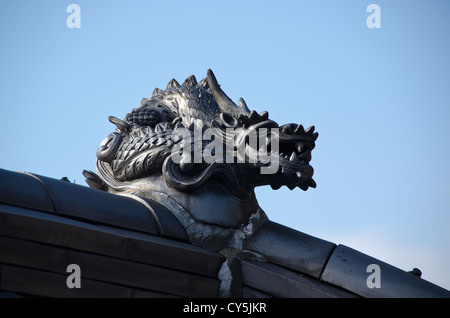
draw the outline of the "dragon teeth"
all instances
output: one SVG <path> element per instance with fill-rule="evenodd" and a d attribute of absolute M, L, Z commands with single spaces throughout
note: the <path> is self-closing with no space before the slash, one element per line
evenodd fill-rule
<path fill-rule="evenodd" d="M 298 162 L 298 158 L 294 150 L 291 154 L 290 159 L 289 157 L 289 161 L 296 163 Z"/>
<path fill-rule="evenodd" d="M 304 191 L 306 191 L 308 189 L 308 185 L 304 184 L 301 184 L 297 186 Z"/>
<path fill-rule="evenodd" d="M 295 145 L 295 150 L 299 153 L 301 153 L 304 148 L 304 143 L 302 142 L 297 142 Z"/>
<path fill-rule="evenodd" d="M 301 124 L 297 126 L 294 131 L 295 134 L 303 135 L 305 132 L 303 125 L 302 126 Z"/>
<path fill-rule="evenodd" d="M 288 134 L 292 134 L 292 130 L 290 126 L 288 125 L 284 126 L 283 125 L 282 132 L 283 133 Z"/>
<path fill-rule="evenodd" d="M 316 188 L 317 184 L 316 183 L 312 178 L 308 178 L 307 181 L 307 183 L 310 187 L 315 188 Z"/>
<path fill-rule="evenodd" d="M 282 166 L 281 169 L 281 173 L 286 174 L 291 174 L 296 173 L 296 169 L 291 167 Z"/>
<path fill-rule="evenodd" d="M 316 141 L 319 135 L 318 132 L 314 132 L 312 135 L 314 141 Z"/>
<path fill-rule="evenodd" d="M 259 119 L 259 116 L 257 112 L 253 110 L 250 113 L 249 117 L 248 115 L 249 120 L 251 120 L 252 121 L 257 119 L 258 117 Z"/>
<path fill-rule="evenodd" d="M 260 116 L 262 121 L 268 120 L 269 116 L 269 113 L 267 111 L 264 111 L 258 115 Z"/>
<path fill-rule="evenodd" d="M 312 126 L 310 127 L 305 130 L 306 134 L 311 135 L 314 133 L 315 127 L 316 126 Z"/>
<path fill-rule="evenodd" d="M 299 159 L 304 160 L 308 162 L 311 160 L 311 150 L 309 149 L 307 150 L 299 156 Z"/>

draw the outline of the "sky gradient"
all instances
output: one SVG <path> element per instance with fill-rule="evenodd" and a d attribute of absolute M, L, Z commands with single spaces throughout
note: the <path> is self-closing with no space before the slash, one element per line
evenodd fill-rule
<path fill-rule="evenodd" d="M 108 119 L 109 114 L 122 119 L 157 87 L 164 89 L 172 77 L 181 82 L 192 73 L 200 81 L 211 67 L 224 91 L 236 102 L 242 96 L 251 110 L 269 112 L 270 118 L 281 124 L 294 122 L 308 127 L 314 124 L 319 134 L 311 163 L 315 170 L 316 189 L 292 191 L 285 187 L 275 191 L 267 186 L 256 189 L 258 202 L 271 220 L 338 244 L 344 244 L 405 270 L 417 267 L 423 272 L 423 278 L 450 290 L 448 267 L 450 260 L 450 74 L 450 5 L 448 1 L 91 1 L 44 1 L 0 1 L 0 168 L 16 171 L 26 171 L 54 178 L 68 177 L 70 181 L 85 185 L 82 169 L 95 170 L 96 151 L 102 139 L 115 129 Z M 68 29 L 66 8 L 73 2 L 81 7 L 81 28 Z M 381 8 L 381 28 L 368 28 L 366 7 L 373 2 Z"/>

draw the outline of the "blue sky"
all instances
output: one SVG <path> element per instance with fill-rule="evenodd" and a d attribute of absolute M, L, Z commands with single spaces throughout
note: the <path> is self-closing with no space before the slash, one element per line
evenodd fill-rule
<path fill-rule="evenodd" d="M 100 142 L 115 128 L 106 118 L 110 115 L 122 118 L 156 87 L 164 88 L 171 78 L 181 81 L 193 73 L 199 81 L 212 68 L 225 92 L 235 101 L 243 96 L 250 109 L 269 112 L 271 118 L 281 124 L 293 122 L 315 126 L 319 134 L 311 163 L 315 169 L 316 189 L 291 191 L 285 187 L 275 191 L 266 186 L 256 190 L 259 203 L 271 220 L 332 242 L 344 244 L 405 270 L 419 267 L 426 279 L 450 290 L 450 168 L 449 138 L 450 134 L 450 90 L 449 3 L 445 1 L 102 1 L 44 1 L 0 1 L 0 168 L 17 171 L 26 171 L 56 178 L 67 177 L 78 184 L 86 185 L 81 170 L 95 170 L 95 154 Z M 381 9 L 381 29 L 371 29 L 366 26 L 367 5 L 377 3 Z M 66 7 L 73 2 L 81 7 L 81 29 L 68 29 Z"/>

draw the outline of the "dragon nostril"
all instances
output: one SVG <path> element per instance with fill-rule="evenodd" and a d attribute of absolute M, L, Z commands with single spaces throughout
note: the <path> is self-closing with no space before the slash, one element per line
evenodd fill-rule
<path fill-rule="evenodd" d="M 221 113 L 220 115 L 220 119 L 223 125 L 227 127 L 228 128 L 234 128 L 238 127 L 239 123 L 238 119 L 235 118 L 235 117 L 228 113 Z"/>

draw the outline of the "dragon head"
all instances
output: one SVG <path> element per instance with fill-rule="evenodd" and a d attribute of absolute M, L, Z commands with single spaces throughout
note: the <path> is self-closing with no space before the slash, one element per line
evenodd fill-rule
<path fill-rule="evenodd" d="M 156 88 L 150 98 L 143 98 L 140 106 L 132 110 L 123 120 L 110 116 L 109 119 L 118 129 L 103 140 L 97 152 L 97 170 L 102 182 L 96 182 L 89 172 L 85 172 L 88 184 L 94 187 L 117 191 L 131 187 L 138 182 L 142 188 L 142 180 L 149 176 L 161 176 L 168 186 L 179 191 L 188 192 L 197 189 L 210 180 L 216 180 L 235 196 L 242 198 L 251 196 L 256 186 L 269 185 L 275 190 L 285 185 L 291 190 L 297 187 L 303 190 L 316 186 L 313 176 L 313 169 L 309 163 L 318 133 L 314 131 L 314 126 L 306 129 L 301 125 L 293 124 L 279 125 L 269 118 L 268 112 L 250 111 L 242 97 L 237 105 L 222 91 L 212 71 L 208 70 L 206 78 L 198 83 L 194 75 L 187 78 L 181 85 L 173 78 L 164 90 Z M 268 172 L 261 173 L 264 166 Z M 263 150 L 265 157 L 261 156 Z"/>

